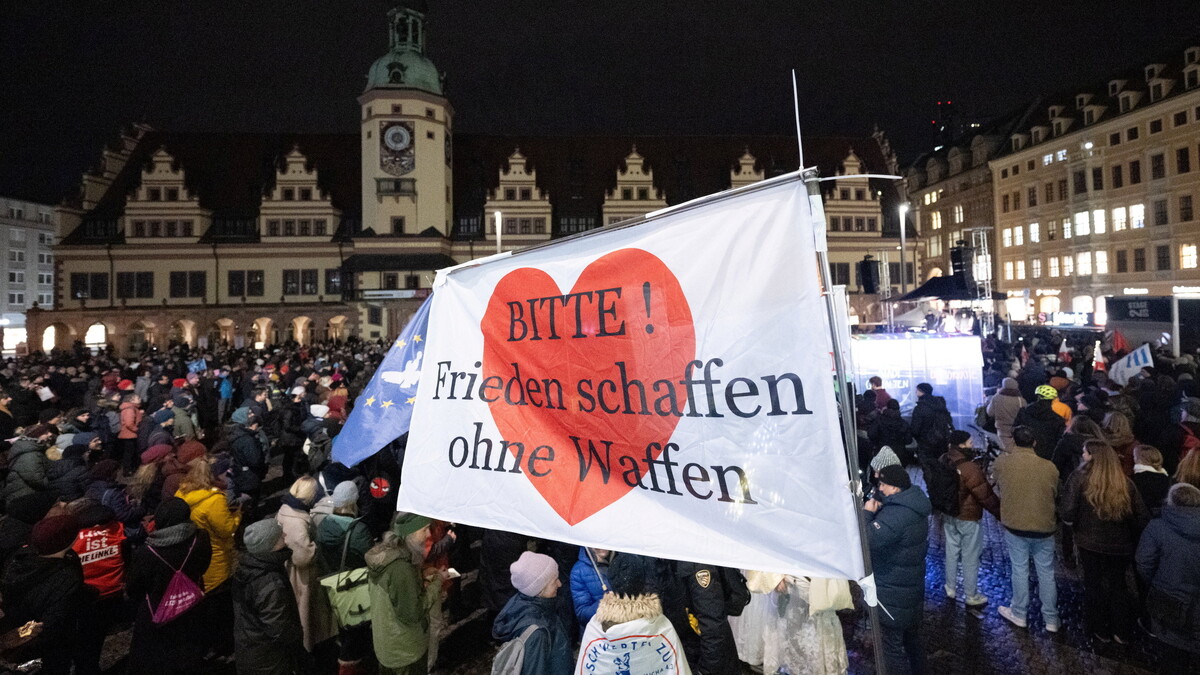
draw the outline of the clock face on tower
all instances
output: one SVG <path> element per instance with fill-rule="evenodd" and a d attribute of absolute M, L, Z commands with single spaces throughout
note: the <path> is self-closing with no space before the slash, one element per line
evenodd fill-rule
<path fill-rule="evenodd" d="M 413 140 L 413 122 L 380 122 L 380 167 L 385 173 L 395 176 L 401 176 L 412 172 L 415 167 L 415 156 Z"/>

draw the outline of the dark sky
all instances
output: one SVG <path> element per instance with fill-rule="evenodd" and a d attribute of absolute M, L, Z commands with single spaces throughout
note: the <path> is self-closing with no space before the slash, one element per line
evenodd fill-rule
<path fill-rule="evenodd" d="M 571 0 L 496 2 L 485 0 L 430 0 L 428 54 L 447 75 L 447 93 L 456 109 L 458 132 L 650 134 L 791 133 L 794 128 L 789 70 L 799 71 L 802 124 L 807 134 L 866 134 L 877 122 L 906 156 L 925 150 L 934 101 L 952 98 L 960 112 L 986 118 L 1043 94 L 1099 80 L 1200 34 L 1197 0 L 1056 2 L 1015 0 L 753 0 L 749 1 Z M 124 123 L 139 120 L 172 130 L 356 132 L 359 95 L 370 63 L 386 51 L 386 0 L 122 0 L 43 3 L 0 0 L 0 194 L 56 202 L 78 185 L 78 176 Z"/>

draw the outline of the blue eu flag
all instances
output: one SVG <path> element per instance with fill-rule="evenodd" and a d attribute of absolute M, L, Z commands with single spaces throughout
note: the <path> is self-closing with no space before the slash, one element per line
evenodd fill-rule
<path fill-rule="evenodd" d="M 341 433 L 333 441 L 333 460 L 349 466 L 353 466 L 374 454 L 393 440 L 408 432 L 410 426 L 422 364 L 429 311 L 433 298 L 432 293 L 420 307 L 396 340 L 368 384 L 356 400 L 355 405 Z"/>

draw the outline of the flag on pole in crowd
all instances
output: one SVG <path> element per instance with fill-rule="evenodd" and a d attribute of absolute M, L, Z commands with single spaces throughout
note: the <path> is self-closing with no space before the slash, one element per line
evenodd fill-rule
<path fill-rule="evenodd" d="M 1059 361 L 1065 364 L 1070 364 L 1072 361 L 1072 355 L 1067 345 L 1066 339 L 1064 337 L 1058 351 Z"/>
<path fill-rule="evenodd" d="M 432 293 L 418 309 L 391 347 L 370 381 L 356 400 L 354 407 L 343 429 L 333 441 L 333 460 L 352 467 L 374 454 L 393 440 L 408 432 L 416 400 L 417 386 L 421 376 L 422 360 L 426 345 L 425 338 L 432 298 Z"/>
<path fill-rule="evenodd" d="M 862 579 L 864 567 L 859 530 L 830 371 L 831 332 L 820 288 L 808 193 L 798 172 L 657 213 L 634 225 L 610 228 L 506 257 L 439 272 L 429 323 L 429 335 L 397 508 L 448 521 L 521 533 L 575 544 L 734 567 L 834 578 Z"/>
<path fill-rule="evenodd" d="M 1101 340 L 1096 340 L 1093 352 L 1093 371 L 1098 372 L 1106 371 L 1107 367 L 1105 358 L 1102 352 L 1101 345 Z"/>
<path fill-rule="evenodd" d="M 1119 330 L 1113 329 L 1111 336 L 1111 350 L 1115 358 L 1122 357 L 1131 351 L 1131 347 L 1123 335 Z"/>
<path fill-rule="evenodd" d="M 1022 339 L 1020 346 L 1019 358 L 1022 367 L 1025 366 L 1029 358 L 1029 352 L 1027 346 Z"/>
<path fill-rule="evenodd" d="M 1143 344 L 1142 346 L 1120 359 L 1114 362 L 1109 372 L 1109 379 L 1124 387 L 1132 376 L 1136 375 L 1144 367 L 1153 365 L 1152 355 L 1148 344 Z"/>

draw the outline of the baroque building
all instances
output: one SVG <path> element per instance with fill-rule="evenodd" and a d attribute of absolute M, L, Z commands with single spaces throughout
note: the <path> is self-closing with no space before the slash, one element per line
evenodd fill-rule
<path fill-rule="evenodd" d="M 122 353 L 178 342 L 248 346 L 345 338 L 385 339 L 396 334 L 430 290 L 436 270 L 505 250 L 512 250 L 636 217 L 669 206 L 796 169 L 795 138 L 780 136 L 689 137 L 623 136 L 546 137 L 455 134 L 453 107 L 445 96 L 442 76 L 425 54 L 426 25 L 420 2 L 409 1 L 388 12 L 389 51 L 370 66 L 361 105 L 358 135 L 177 133 L 134 124 L 103 150 L 98 164 L 83 176 L 79 194 L 59 206 L 53 299 L 28 312 L 29 348 L 66 347 L 78 339 L 94 347 L 110 342 Z M 845 179 L 822 183 L 829 211 L 830 256 L 837 282 L 848 284 L 860 317 L 877 311 L 876 299 L 859 293 L 852 265 L 866 253 L 895 247 L 897 189 L 892 181 L 856 175 L 896 173 L 896 161 L 881 132 L 869 137 L 806 138 L 806 158 L 826 176 L 842 174 Z"/>

